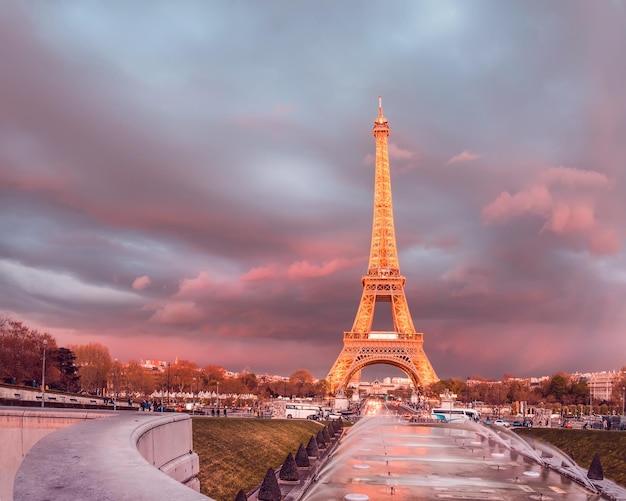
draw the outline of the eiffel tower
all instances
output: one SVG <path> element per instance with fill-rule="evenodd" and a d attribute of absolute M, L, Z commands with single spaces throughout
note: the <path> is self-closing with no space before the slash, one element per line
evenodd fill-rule
<path fill-rule="evenodd" d="M 379 114 L 374 122 L 373 133 L 376 145 L 374 206 L 372 238 L 367 276 L 362 277 L 363 292 L 352 329 L 344 334 L 344 346 L 327 377 L 331 393 L 345 389 L 350 380 L 362 369 L 373 364 L 384 364 L 396 366 L 408 375 L 416 388 L 423 387 L 439 380 L 423 349 L 423 333 L 416 332 L 409 310 L 404 290 L 405 278 L 400 274 L 394 227 L 388 151 L 389 125 L 382 112 L 382 100 L 379 96 Z M 375 308 L 378 302 L 390 302 L 393 322 L 393 331 L 372 331 Z"/>

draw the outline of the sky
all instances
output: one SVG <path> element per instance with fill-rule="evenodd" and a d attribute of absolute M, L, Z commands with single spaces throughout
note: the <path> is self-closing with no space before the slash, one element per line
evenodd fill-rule
<path fill-rule="evenodd" d="M 398 254 L 409 308 L 429 359 L 440 378 L 531 376 L 621 369 L 626 363 L 626 253 L 626 167 L 626 2 L 568 0 L 380 1 L 98 1 L 0 2 L 0 312 L 55 337 L 59 346 L 100 342 L 118 359 L 186 359 L 235 371 L 289 375 L 302 367 L 323 379 L 338 356 L 355 317 L 368 262 L 372 225 L 375 145 L 372 131 L 380 94 L 390 128 L 389 149 Z M 391 316 L 384 304 L 376 308 L 375 326 Z"/>

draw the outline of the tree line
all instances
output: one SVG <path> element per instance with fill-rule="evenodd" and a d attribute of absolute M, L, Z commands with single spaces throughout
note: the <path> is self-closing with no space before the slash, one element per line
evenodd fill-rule
<path fill-rule="evenodd" d="M 497 406 L 524 401 L 533 406 L 543 405 L 553 408 L 559 408 L 583 406 L 590 406 L 596 409 L 613 410 L 621 412 L 624 401 L 624 389 L 626 385 L 626 367 L 623 367 L 613 384 L 610 398 L 601 400 L 597 399 L 590 402 L 590 391 L 586 380 L 562 372 L 558 372 L 543 380 L 539 384 L 531 386 L 528 381 L 505 374 L 502 381 L 488 380 L 479 376 L 475 376 L 466 380 L 454 378 L 439 381 L 430 385 L 429 392 L 433 395 L 438 395 L 447 390 L 456 394 L 458 400 L 468 403 L 480 401 L 489 406 Z"/>
<path fill-rule="evenodd" d="M 58 347 L 55 338 L 46 333 L 41 333 L 34 329 L 29 328 L 22 323 L 3 316 L 0 320 L 0 377 L 3 382 L 33 387 L 37 387 L 40 383 L 43 373 L 44 351 L 46 356 L 45 375 L 46 385 L 51 388 L 67 391 L 76 391 L 80 390 L 78 370 L 75 354 L 69 348 Z"/>
<path fill-rule="evenodd" d="M 58 346 L 55 338 L 47 333 L 42 333 L 8 317 L 0 315 L 0 377 L 3 382 L 34 387 L 41 385 L 44 351 L 46 355 L 45 374 L 46 385 L 51 389 L 105 396 L 114 392 L 145 399 L 154 392 L 187 393 L 214 392 L 222 394 L 252 394 L 262 398 L 291 397 L 328 397 L 328 388 L 326 380 L 316 380 L 308 370 L 301 369 L 281 380 L 246 372 L 230 377 L 225 368 L 218 365 L 199 366 L 192 361 L 180 360 L 159 368 L 146 368 L 137 360 L 122 363 L 112 358 L 106 346 L 94 342 L 81 345 Z M 475 376 L 466 380 L 455 378 L 438 381 L 424 390 L 427 396 L 437 396 L 447 390 L 457 394 L 457 399 L 464 402 L 482 402 L 493 407 L 517 401 L 526 401 L 529 405 L 572 406 L 590 404 L 587 382 L 559 371 L 532 388 L 526 381 L 505 374 L 501 382 Z M 613 393 L 609 400 L 592 402 L 596 406 L 604 405 L 620 411 L 623 404 L 623 390 L 626 386 L 626 366 L 613 386 Z M 411 395 L 411 389 L 399 389 L 393 392 L 396 396 L 408 399 Z"/>
<path fill-rule="evenodd" d="M 137 359 L 124 363 L 112 358 L 107 347 L 99 343 L 59 347 L 55 338 L 47 333 L 42 333 L 6 316 L 0 316 L 0 380 L 6 383 L 32 387 L 40 387 L 44 368 L 44 351 L 45 355 L 45 382 L 48 389 L 103 396 L 114 392 L 138 398 L 147 398 L 155 391 L 178 393 L 218 392 L 222 394 L 252 394 L 264 397 L 290 396 L 303 397 L 326 396 L 326 381 L 317 381 L 307 369 L 300 369 L 284 380 L 275 380 L 266 376 L 258 376 L 252 373 L 242 373 L 235 376 L 229 376 L 226 369 L 217 365 L 199 366 L 192 361 L 180 360 L 159 368 L 146 368 Z"/>

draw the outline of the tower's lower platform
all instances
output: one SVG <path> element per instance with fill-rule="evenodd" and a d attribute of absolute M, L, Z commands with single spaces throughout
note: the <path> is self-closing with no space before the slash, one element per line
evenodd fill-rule
<path fill-rule="evenodd" d="M 423 349 L 423 333 L 371 332 L 367 333 L 345 332 L 343 348 L 327 377 L 331 393 L 340 388 L 345 388 L 355 373 L 368 366 L 376 364 L 382 364 L 393 365 L 406 373 L 411 379 L 416 388 L 427 386 L 439 380 Z"/>

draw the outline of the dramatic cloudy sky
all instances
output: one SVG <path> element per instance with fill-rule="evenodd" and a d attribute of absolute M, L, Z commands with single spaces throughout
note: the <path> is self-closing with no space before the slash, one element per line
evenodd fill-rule
<path fill-rule="evenodd" d="M 76 2 L 2 2 L 0 17 L 0 311 L 55 336 L 60 345 L 102 342 L 120 360 L 182 358 L 235 370 L 288 374 L 303 367 L 324 378 L 342 348 L 343 332 L 351 328 L 361 294 L 371 239 L 374 141 L 371 132 L 380 94 L 391 129 L 390 150 L 395 218 L 401 269 L 415 327 L 424 334 L 426 351 L 439 377 L 530 375 L 618 369 L 626 363 L 626 256 L 624 246 L 626 223 L 626 4 L 622 1 L 378 1 Z M 384 323 L 390 312 L 379 307 L 376 322 Z"/>

